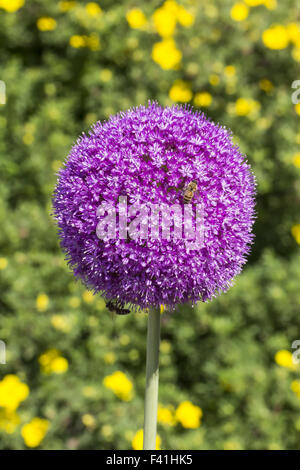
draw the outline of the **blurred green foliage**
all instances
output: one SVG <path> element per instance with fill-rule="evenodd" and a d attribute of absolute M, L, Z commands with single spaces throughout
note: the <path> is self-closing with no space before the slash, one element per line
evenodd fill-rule
<path fill-rule="evenodd" d="M 174 1 L 159 10 L 163 3 L 156 0 L 135 3 L 131 1 L 63 2 L 36 0 L 0 0 L 0 79 L 6 83 L 7 103 L 0 106 L 0 291 L 0 337 L 7 345 L 7 365 L 0 365 L 0 381 L 8 374 L 15 374 L 30 388 L 29 396 L 18 405 L 16 424 L 9 429 L 0 411 L 0 448 L 5 449 L 26 449 L 24 426 L 37 417 L 48 420 L 49 427 L 40 440 L 42 449 L 131 449 L 133 436 L 143 425 L 146 323 L 148 319 L 144 313 L 112 319 L 101 298 L 91 298 L 82 285 L 76 283 L 65 262 L 59 246 L 55 226 L 51 216 L 51 198 L 58 169 L 78 135 L 97 120 L 107 119 L 111 114 L 154 99 L 167 106 L 175 99 L 200 105 L 211 118 L 231 128 L 242 150 L 246 153 L 256 175 L 258 184 L 256 239 L 248 265 L 228 293 L 207 304 L 180 306 L 176 312 L 162 314 L 162 342 L 159 402 L 173 410 L 186 399 L 203 410 L 201 425 L 194 429 L 184 428 L 181 422 L 158 425 L 162 449 L 297 449 L 300 441 L 300 398 L 291 389 L 291 382 L 300 379 L 300 367 L 280 366 L 273 358 L 279 350 L 291 350 L 292 341 L 300 339 L 299 322 L 300 294 L 299 205 L 300 194 L 299 163 L 299 108 L 291 103 L 291 83 L 299 78 L 300 16 L 296 0 L 276 1 L 244 0 L 233 10 L 234 0 L 178 1 L 175 8 L 183 7 L 174 26 Z M 103 378 L 120 369 L 133 383 L 132 397 L 125 401 L 103 385 Z M 52 349 L 67 360 L 45 370 L 40 356 Z M 165 48 L 159 58 L 161 65 L 153 59 L 153 45 L 162 42 Z M 181 51 L 181 59 L 177 65 L 165 68 L 164 58 L 177 57 Z M 282 26 L 274 35 L 262 36 L 274 23 Z"/>

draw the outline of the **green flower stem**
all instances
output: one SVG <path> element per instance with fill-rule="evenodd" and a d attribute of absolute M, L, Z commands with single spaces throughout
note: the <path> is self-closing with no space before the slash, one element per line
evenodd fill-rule
<path fill-rule="evenodd" d="M 160 325 L 160 309 L 154 309 L 149 311 L 148 318 L 147 345 L 146 370 L 146 386 L 145 397 L 144 420 L 144 433 L 143 450 L 155 450 L 156 446 L 157 413 L 158 401 L 159 366 Z"/>

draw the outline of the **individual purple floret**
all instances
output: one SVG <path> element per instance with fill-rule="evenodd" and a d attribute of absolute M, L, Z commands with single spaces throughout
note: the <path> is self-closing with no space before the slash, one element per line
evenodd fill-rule
<path fill-rule="evenodd" d="M 162 304 L 172 307 L 179 303 L 205 301 L 228 289 L 244 264 L 253 238 L 251 231 L 254 219 L 255 179 L 244 157 L 233 143 L 230 131 L 210 121 L 203 113 L 195 112 L 187 106 L 160 107 L 157 103 L 149 103 L 148 107 L 142 106 L 114 116 L 104 123 L 97 122 L 87 136 L 83 134 L 73 147 L 60 173 L 53 200 L 54 214 L 58 224 L 62 247 L 76 276 L 95 292 L 100 292 L 105 298 L 116 301 L 121 305 L 127 303 L 140 308 L 156 307 Z M 126 196 L 128 207 L 136 203 L 146 203 L 186 206 L 183 202 L 185 188 L 192 180 L 198 185 L 190 204 L 203 204 L 203 243 L 198 249 L 187 249 L 186 240 L 173 237 L 169 239 L 159 238 L 135 239 L 129 235 L 125 238 L 112 238 L 100 239 L 96 231 L 100 219 L 96 209 L 105 201 L 118 208 L 119 196 Z"/>

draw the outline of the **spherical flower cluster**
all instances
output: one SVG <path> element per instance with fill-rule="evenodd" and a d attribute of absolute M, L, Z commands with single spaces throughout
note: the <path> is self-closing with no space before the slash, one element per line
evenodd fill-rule
<path fill-rule="evenodd" d="M 254 217 L 254 204 L 255 182 L 247 162 L 233 142 L 229 131 L 207 119 L 203 113 L 194 112 L 188 107 L 175 106 L 164 109 L 154 102 L 146 107 L 142 106 L 110 118 L 108 122 L 95 124 L 89 135 L 83 135 L 73 147 L 64 167 L 60 171 L 54 198 L 54 213 L 58 223 L 62 246 L 75 273 L 85 284 L 96 292 L 100 292 L 107 298 L 145 308 L 162 304 L 172 306 L 178 303 L 205 301 L 228 289 L 246 261 L 252 239 L 251 229 Z M 177 204 L 183 208 L 183 194 L 185 186 L 193 180 L 198 182 L 192 205 L 203 205 L 203 222 L 204 242 L 198 249 L 188 250 L 184 239 L 172 237 L 166 238 L 121 238 L 99 239 L 96 230 L 99 219 L 97 209 L 105 200 L 118 210 L 119 197 L 127 197 L 129 210 L 134 203 L 170 206 Z"/>

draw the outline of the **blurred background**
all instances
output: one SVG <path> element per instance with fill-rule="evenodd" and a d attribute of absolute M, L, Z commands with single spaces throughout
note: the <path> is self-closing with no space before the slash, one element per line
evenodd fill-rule
<path fill-rule="evenodd" d="M 162 313 L 162 331 L 157 445 L 162 449 L 300 449 L 300 367 L 292 362 L 292 342 L 300 338 L 300 210 L 300 104 L 292 104 L 292 82 L 300 78 L 300 12 L 296 0 L 224 0 L 110 1 L 0 0 L 0 312 L 0 339 L 6 343 L 6 364 L 0 364 L 0 449 L 141 449 L 142 437 L 147 315 L 143 313 L 112 318 L 101 297 L 94 296 L 75 280 L 61 253 L 51 211 L 51 200 L 57 172 L 79 134 L 87 131 L 93 122 L 107 119 L 112 114 L 152 99 L 163 105 L 189 103 L 223 125 L 230 127 L 253 168 L 258 184 L 256 238 L 248 264 L 229 292 L 206 304 L 180 306 L 176 313 Z"/>

